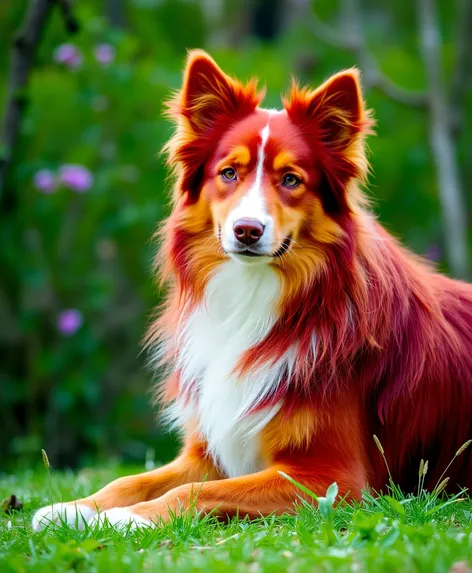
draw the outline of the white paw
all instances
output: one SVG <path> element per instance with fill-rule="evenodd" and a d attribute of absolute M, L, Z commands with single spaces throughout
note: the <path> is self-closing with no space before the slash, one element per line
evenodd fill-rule
<path fill-rule="evenodd" d="M 150 520 L 145 519 L 129 510 L 128 508 L 115 508 L 101 512 L 93 516 L 88 522 L 89 527 L 93 528 L 96 527 L 103 527 L 106 522 L 116 529 L 135 529 L 141 527 L 150 527 L 154 525 Z"/>
<path fill-rule="evenodd" d="M 88 522 L 96 512 L 92 509 L 84 505 L 71 503 L 59 503 L 44 507 L 37 511 L 34 516 L 32 522 L 32 527 L 34 531 L 40 531 L 52 523 L 59 524 L 63 522 L 78 529 L 83 529 L 86 522 Z"/>

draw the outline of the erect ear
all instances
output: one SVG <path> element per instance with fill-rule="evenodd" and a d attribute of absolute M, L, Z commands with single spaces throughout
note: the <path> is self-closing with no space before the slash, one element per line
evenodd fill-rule
<path fill-rule="evenodd" d="M 315 90 L 301 89 L 294 83 L 288 100 L 284 100 L 284 106 L 291 120 L 303 130 L 318 161 L 331 194 L 325 196 L 326 206 L 333 211 L 347 206 L 346 193 L 346 185 L 353 178 L 363 178 L 366 174 L 367 168 L 363 140 L 373 124 L 363 102 L 358 69 L 349 69 L 333 76 Z"/>
<path fill-rule="evenodd" d="M 254 80 L 245 85 L 243 85 L 225 74 L 208 54 L 201 50 L 194 50 L 189 53 L 184 73 L 183 84 L 177 107 L 173 112 L 186 118 L 196 134 L 200 134 L 215 126 L 218 121 L 224 118 L 236 120 L 245 117 L 254 111 L 262 98 L 263 94 L 257 92 L 257 86 Z"/>
<path fill-rule="evenodd" d="M 284 101 L 284 105 L 289 116 L 295 123 L 302 124 L 309 122 L 315 122 L 319 137 L 324 141 L 339 148 L 349 144 L 353 137 L 363 129 L 364 107 L 359 80 L 359 73 L 355 68 L 334 75 L 318 88 L 312 91 L 301 89 L 294 83 L 288 101 Z"/>

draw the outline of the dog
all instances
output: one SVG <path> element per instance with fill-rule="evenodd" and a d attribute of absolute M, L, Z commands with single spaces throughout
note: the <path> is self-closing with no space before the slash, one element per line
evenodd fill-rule
<path fill-rule="evenodd" d="M 106 521 L 115 526 L 147 526 L 167 521 L 174 514 L 188 509 L 224 517 L 290 513 L 302 493 L 283 473 L 320 496 L 335 481 L 342 497 L 359 500 L 365 487 L 381 492 L 391 478 L 403 488 L 414 491 L 420 458 L 430 461 L 424 487 L 432 489 L 456 451 L 472 436 L 472 286 L 440 275 L 427 262 L 407 251 L 375 220 L 362 189 L 368 173 L 364 138 L 373 130 L 373 120 L 364 103 L 357 69 L 339 72 L 313 91 L 294 83 L 281 111 L 259 107 L 264 94 L 253 80 L 244 85 L 225 74 L 205 51 L 190 51 L 181 86 L 167 110 L 177 129 L 165 149 L 175 176 L 171 213 L 159 232 L 162 242 L 157 267 L 168 294 L 158 318 L 152 323 L 147 341 L 158 369 L 168 368 L 168 377 L 158 393 L 175 425 L 183 431 L 182 453 L 169 465 L 143 474 L 118 479 L 87 498 L 43 508 L 33 517 L 34 530 L 61 519 L 81 527 Z M 463 453 L 448 470 L 451 486 L 472 486 L 471 458 Z"/>

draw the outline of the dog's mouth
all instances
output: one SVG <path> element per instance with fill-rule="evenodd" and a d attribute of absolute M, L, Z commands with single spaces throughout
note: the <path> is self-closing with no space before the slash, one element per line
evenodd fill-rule
<path fill-rule="evenodd" d="M 263 257 L 268 258 L 279 258 L 283 256 L 289 249 L 291 245 L 292 240 L 291 236 L 287 236 L 276 251 L 272 253 L 268 253 L 260 250 L 256 247 L 250 248 L 251 247 L 240 249 L 242 250 L 236 249 L 226 253 L 228 254 L 241 256 L 251 258 Z"/>
<path fill-rule="evenodd" d="M 240 248 L 234 248 L 230 250 L 225 250 L 222 246 L 222 235 L 221 237 L 222 230 L 219 224 L 217 231 L 217 238 L 224 253 L 228 255 L 245 257 L 254 259 L 259 257 L 267 259 L 272 258 L 274 259 L 282 257 L 290 248 L 292 240 L 292 236 L 290 235 L 286 237 L 275 252 L 268 253 L 260 249 L 258 245 L 242 247 Z"/>

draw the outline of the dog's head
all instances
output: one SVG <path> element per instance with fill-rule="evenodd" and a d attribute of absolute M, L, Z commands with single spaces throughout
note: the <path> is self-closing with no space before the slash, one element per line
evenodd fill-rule
<path fill-rule="evenodd" d="M 194 50 L 189 56 L 184 74 L 183 87 L 169 104 L 169 113 L 177 124 L 176 133 L 167 146 L 169 162 L 177 174 L 174 196 L 174 209 L 165 232 L 168 245 L 166 256 L 177 266 L 185 266 L 187 275 L 194 262 L 202 274 L 226 258 L 231 257 L 245 264 L 273 264 L 282 272 L 299 270 L 304 273 L 323 263 L 326 246 L 342 242 L 349 219 L 359 206 L 360 196 L 355 182 L 365 177 L 367 170 L 363 139 L 371 124 L 363 103 L 357 71 L 353 69 L 336 74 L 316 90 L 301 89 L 294 83 L 281 111 L 268 110 L 258 107 L 264 93 L 258 92 L 255 80 L 244 85 L 226 75 L 206 53 Z"/>

